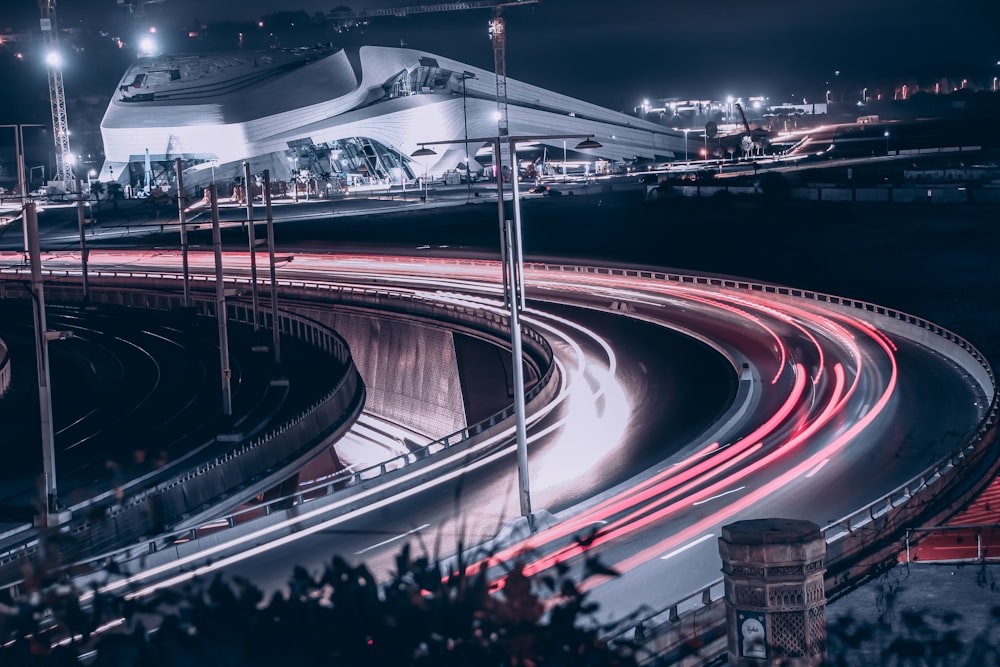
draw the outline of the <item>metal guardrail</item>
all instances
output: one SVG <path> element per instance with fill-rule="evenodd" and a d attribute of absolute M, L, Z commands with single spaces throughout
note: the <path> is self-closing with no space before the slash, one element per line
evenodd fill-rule
<path fill-rule="evenodd" d="M 995 562 L 1000 560 L 1000 551 L 996 547 L 1000 532 L 1000 524 L 966 524 L 964 525 L 927 526 L 907 529 L 905 537 L 905 563 L 911 563 L 984 562 Z M 913 553 L 914 546 L 919 550 L 919 544 L 915 545 L 912 540 L 925 541 L 935 535 L 941 536 L 948 535 L 954 536 L 955 545 L 947 547 L 955 551 L 966 553 L 974 547 L 975 553 L 972 557 L 953 554 L 948 558 L 938 558 L 916 557 Z M 965 544 L 965 537 L 973 538 L 971 543 Z"/>

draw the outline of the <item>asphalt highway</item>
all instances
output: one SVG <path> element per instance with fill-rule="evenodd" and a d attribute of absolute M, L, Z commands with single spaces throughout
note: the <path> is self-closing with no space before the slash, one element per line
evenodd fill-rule
<path fill-rule="evenodd" d="M 987 408 L 982 393 L 950 362 L 924 347 L 821 304 L 722 287 L 695 286 L 646 278 L 554 272 L 528 263 L 529 305 L 524 321 L 548 332 L 567 379 L 554 410 L 530 425 L 533 507 L 562 521 L 497 553 L 503 559 L 527 559 L 530 572 L 543 572 L 559 563 L 573 567 L 610 617 L 620 617 L 641 607 L 658 608 L 719 577 L 714 538 L 723 523 L 761 514 L 810 519 L 824 526 L 878 499 L 953 451 L 970 434 Z M 518 516 L 512 447 L 503 454 L 470 459 L 464 474 L 435 480 L 350 516 L 338 517 L 273 545 L 258 545 L 195 572 L 223 569 L 276 591 L 288 577 L 281 564 L 318 568 L 334 554 L 362 558 L 376 572 L 388 572 L 402 540 L 420 538 L 434 554 L 446 554 L 458 544 L 476 544 Z M 301 254 L 281 271 L 282 280 L 377 284 L 451 302 L 464 301 L 499 310 L 496 264 L 482 261 Z M 597 556 L 624 577 L 588 577 L 587 559 Z M 162 252 L 142 263 L 156 273 L 177 265 L 177 257 Z M 110 266 L 138 263 L 126 253 L 107 255 Z M 574 542 L 596 528 L 600 530 L 584 553 Z M 631 304 L 624 314 L 610 306 L 616 301 Z M 205 264 L 204 252 L 192 264 Z"/>
<path fill-rule="evenodd" d="M 623 610 L 615 601 L 656 606 L 670 600 L 673 590 L 691 591 L 697 578 L 718 576 L 714 541 L 705 537 L 711 527 L 747 512 L 811 518 L 821 525 L 879 495 L 877 488 L 903 480 L 950 449 L 974 423 L 983 401 L 954 368 L 923 348 L 893 338 L 891 354 L 874 335 L 854 354 L 839 339 L 836 327 L 821 324 L 824 351 L 832 341 L 835 354 L 827 358 L 825 380 L 816 382 L 820 368 L 807 335 L 790 356 L 803 359 L 802 370 L 775 361 L 758 327 L 745 323 L 741 327 L 719 317 L 697 328 L 709 339 L 734 336 L 757 372 L 758 383 L 773 378 L 784 396 L 799 395 L 794 404 L 806 422 L 783 422 L 776 431 L 773 453 L 821 416 L 815 442 L 725 484 L 705 480 L 691 491 L 682 518 L 665 514 L 644 522 L 644 528 L 598 546 L 602 558 L 636 574 L 600 585 L 602 606 L 608 613 Z M 977 291 L 957 292 L 954 279 L 936 281 L 942 270 L 924 246 L 893 245 L 902 231 L 893 210 L 826 207 L 707 206 L 702 202 L 683 202 L 669 208 L 641 208 L 620 193 L 606 192 L 594 196 L 548 200 L 524 207 L 528 258 L 573 256 L 575 260 L 628 261 L 658 266 L 697 266 L 700 271 L 749 276 L 861 298 L 919 313 L 972 338 L 974 334 L 957 326 L 968 313 L 961 307 L 944 321 L 933 317 L 939 295 L 964 296 L 974 304 Z M 317 218 L 283 226 L 278 236 L 282 252 L 301 253 L 326 249 L 489 258 L 496 234 L 496 210 L 493 206 L 406 212 L 391 218 Z M 331 546 L 345 554 L 352 547 L 379 563 L 378 549 L 394 552 L 405 535 L 448 519 L 460 526 L 455 501 L 501 475 L 476 472 L 460 484 L 461 495 L 447 488 L 409 505 L 429 511 L 401 522 L 379 507 L 376 521 L 330 526 Z M 589 504 L 609 499 L 679 465 L 688 467 L 706 444 L 693 437 L 687 449 L 663 450 L 662 468 L 625 468 L 635 474 L 591 497 Z M 948 213 L 906 209 L 909 237 L 935 235 L 964 240 L 974 228 L 977 245 L 990 231 L 978 226 L 980 211 L 963 216 L 964 226 L 944 232 L 930 224 Z M 782 394 L 758 402 L 720 441 L 738 442 L 776 414 L 774 401 L 783 406 Z M 608 332 L 635 358 L 633 371 L 653 357 L 670 358 L 648 333 Z M 627 287 L 612 281 L 573 289 L 553 299 L 561 310 L 585 291 L 615 290 L 618 295 Z M 264 577 L 295 558 L 321 551 L 317 545 L 254 570 Z M 877 405 L 880 411 L 866 423 L 864 437 L 843 436 Z M 803 376 L 817 388 L 807 401 L 800 392 Z M 966 265 L 983 265 L 982 252 L 962 256 Z M 823 456 L 823 448 L 842 441 L 852 445 L 837 448 L 835 456 Z M 856 386 L 850 402 L 840 403 L 844 386 Z M 581 317 L 591 329 L 601 330 L 600 318 Z M 843 412 L 825 414 L 823 404 L 845 407 Z M 986 282 L 995 267 L 977 276 L 976 285 Z M 531 294 L 532 303 L 550 300 L 540 292 Z M 232 229 L 226 237 L 235 246 L 240 234 Z M 789 321 L 779 317 L 772 325 L 785 329 Z M 912 264 L 911 257 L 923 254 L 925 261 Z M 910 290 L 891 292 L 901 282 Z M 720 515 L 718 505 L 734 510 Z M 375 530 L 385 539 L 372 541 Z M 813 242 L 802 243 L 808 231 Z"/>

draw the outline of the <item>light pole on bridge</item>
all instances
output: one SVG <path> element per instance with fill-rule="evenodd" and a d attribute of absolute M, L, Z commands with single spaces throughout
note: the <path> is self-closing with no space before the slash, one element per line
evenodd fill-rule
<path fill-rule="evenodd" d="M 520 142 L 579 138 L 584 140 L 577 145 L 577 149 L 598 149 L 602 145 L 592 139 L 593 134 L 560 134 L 552 135 L 498 136 L 427 142 L 418 142 L 420 148 L 411 155 L 421 157 L 437 154 L 427 146 L 473 142 L 493 144 L 497 183 L 498 210 L 501 238 L 501 258 L 503 277 L 505 305 L 509 307 L 512 351 L 512 372 L 514 384 L 514 410 L 517 451 L 520 508 L 521 514 L 527 521 L 530 532 L 535 532 L 536 527 L 531 507 L 527 455 L 526 414 L 523 360 L 520 317 L 525 306 L 523 282 L 523 266 L 521 224 L 518 187 L 516 144 Z M 512 221 L 505 219 L 501 152 L 501 142 L 506 142 L 510 148 L 512 167 L 514 217 Z"/>

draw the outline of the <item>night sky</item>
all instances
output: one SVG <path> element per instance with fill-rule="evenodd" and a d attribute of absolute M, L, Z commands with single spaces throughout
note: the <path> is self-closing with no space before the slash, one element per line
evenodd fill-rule
<path fill-rule="evenodd" d="M 887 86 L 894 82 L 966 77 L 987 88 L 1000 72 L 1000 41 L 996 37 L 1000 8 L 994 0 L 726 0 L 677 2 L 670 0 L 543 0 L 539 4 L 508 9 L 508 76 L 617 109 L 630 110 L 646 98 L 768 95 L 773 101 L 816 99 L 829 87 L 852 88 Z M 349 38 L 370 43 L 424 49 L 492 70 L 493 56 L 486 30 L 489 10 L 468 10 L 373 21 L 364 35 Z M 324 12 L 340 4 L 337 0 L 292 0 L 279 5 L 272 0 L 169 0 L 147 8 L 152 21 L 186 30 L 200 23 L 257 19 L 281 9 L 301 9 L 311 13 Z M 122 33 L 128 32 L 128 12 L 111 0 L 59 0 L 60 25 L 117 23 Z M 21 24 L 37 29 L 36 2 L 20 0 L 18 9 L 5 2 L 0 26 Z M 347 0 L 343 3 L 355 10 L 411 4 L 430 4 L 432 0 Z M 108 96 L 122 72 L 108 71 Z M 100 63 L 85 68 L 100 70 Z"/>

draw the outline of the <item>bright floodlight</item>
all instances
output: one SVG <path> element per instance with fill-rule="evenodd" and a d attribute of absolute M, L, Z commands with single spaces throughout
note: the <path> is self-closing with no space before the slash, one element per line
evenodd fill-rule
<path fill-rule="evenodd" d="M 149 55 L 153 53 L 155 49 L 155 42 L 151 36 L 145 36 L 140 39 L 139 45 L 141 53 L 145 55 Z"/>
<path fill-rule="evenodd" d="M 51 51 L 46 54 L 46 63 L 53 67 L 59 67 L 62 65 L 62 61 L 61 54 L 57 51 Z"/>

